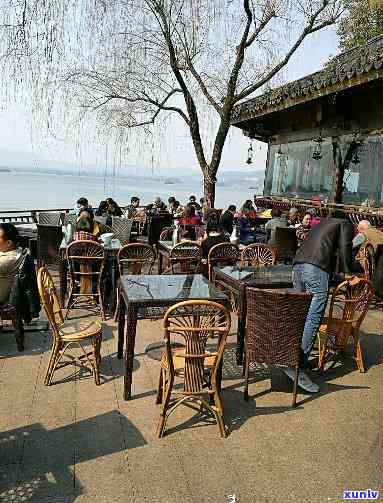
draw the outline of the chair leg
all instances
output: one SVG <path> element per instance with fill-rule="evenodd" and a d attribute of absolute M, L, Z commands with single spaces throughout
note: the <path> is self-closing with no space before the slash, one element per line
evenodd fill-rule
<path fill-rule="evenodd" d="M 249 384 L 249 366 L 248 359 L 246 358 L 244 363 L 245 365 L 245 381 L 244 396 L 244 400 L 247 401 L 249 400 L 248 388 Z"/>
<path fill-rule="evenodd" d="M 120 300 L 120 296 L 119 289 L 117 289 L 116 296 L 116 308 L 114 317 L 114 321 L 117 322 L 118 322 L 119 316 Z"/>
<path fill-rule="evenodd" d="M 227 433 L 225 424 L 224 420 L 223 411 L 222 399 L 221 398 L 219 390 L 215 390 L 214 397 L 216 413 L 216 417 L 220 432 L 222 438 L 226 438 L 227 437 Z"/>
<path fill-rule="evenodd" d="M 363 354 L 362 348 L 360 342 L 359 335 L 354 335 L 354 356 L 359 372 L 363 373 L 365 372 L 365 368 Z"/>
<path fill-rule="evenodd" d="M 163 388 L 164 384 L 163 373 L 163 369 L 160 369 L 160 372 L 158 390 L 156 400 L 156 404 L 161 404 L 163 400 Z"/>
<path fill-rule="evenodd" d="M 293 389 L 293 394 L 292 407 L 296 407 L 297 393 L 298 379 L 299 371 L 299 367 L 300 366 L 296 365 L 295 370 L 294 382 Z"/>
<path fill-rule="evenodd" d="M 100 308 L 101 316 L 102 321 L 106 321 L 105 308 L 104 304 L 104 300 L 103 295 L 101 289 L 101 285 L 99 285 L 98 288 L 98 295 Z"/>
<path fill-rule="evenodd" d="M 60 346 L 56 343 L 54 343 L 49 363 L 48 364 L 47 370 L 45 378 L 44 383 L 46 386 L 50 386 L 52 381 L 53 373 L 54 373 L 57 362 L 59 355 Z"/>
<path fill-rule="evenodd" d="M 166 421 L 166 414 L 169 406 L 173 384 L 173 378 L 170 378 L 168 382 L 164 391 L 164 398 L 159 420 L 157 428 L 157 434 L 158 438 L 162 438 L 163 437 Z"/>
<path fill-rule="evenodd" d="M 319 343 L 319 353 L 318 368 L 318 372 L 323 374 L 324 370 L 326 356 L 327 346 L 327 337 L 325 337 L 324 341 Z"/>
<path fill-rule="evenodd" d="M 15 332 L 15 337 L 18 351 L 20 352 L 24 351 L 24 330 L 23 321 L 21 317 L 17 316 L 13 321 L 13 325 Z"/>

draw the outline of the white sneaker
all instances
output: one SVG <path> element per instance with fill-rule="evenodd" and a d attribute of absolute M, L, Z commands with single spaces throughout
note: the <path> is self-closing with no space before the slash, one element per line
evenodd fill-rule
<path fill-rule="evenodd" d="M 304 390 L 305 391 L 311 393 L 315 393 L 319 392 L 319 386 L 311 380 L 308 376 L 303 370 L 299 370 L 298 379 L 298 386 Z M 295 370 L 291 368 L 286 368 L 285 370 L 284 368 L 284 372 L 293 382 L 294 380 L 295 374 Z"/>

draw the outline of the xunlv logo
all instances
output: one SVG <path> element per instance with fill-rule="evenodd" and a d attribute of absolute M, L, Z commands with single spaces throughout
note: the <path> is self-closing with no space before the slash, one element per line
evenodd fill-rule
<path fill-rule="evenodd" d="M 370 7 L 383 7 L 383 0 L 369 0 L 369 3 Z"/>
<path fill-rule="evenodd" d="M 343 492 L 343 499 L 346 500 L 377 500 L 379 497 L 379 491 L 369 489 L 367 490 L 359 491 L 361 490 L 353 491 L 347 490 Z"/>

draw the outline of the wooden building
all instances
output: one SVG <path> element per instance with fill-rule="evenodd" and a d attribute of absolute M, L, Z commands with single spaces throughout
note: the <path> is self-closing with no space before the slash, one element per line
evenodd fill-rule
<path fill-rule="evenodd" d="M 322 70 L 242 103 L 235 108 L 232 118 L 232 125 L 241 128 L 246 136 L 269 143 L 264 188 L 264 195 L 300 198 L 307 200 L 317 200 L 355 205 L 364 204 L 377 207 L 383 206 L 383 36 L 372 39 L 368 44 L 344 52 L 332 59 Z"/>

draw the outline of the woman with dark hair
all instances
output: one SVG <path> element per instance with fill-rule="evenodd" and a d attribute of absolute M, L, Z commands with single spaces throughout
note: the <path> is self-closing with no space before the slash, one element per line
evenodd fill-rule
<path fill-rule="evenodd" d="M 255 221 L 257 216 L 257 213 L 255 208 L 251 200 L 246 200 L 241 209 L 241 213 L 246 215 L 250 221 L 250 223 L 253 227 L 255 225 Z"/>
<path fill-rule="evenodd" d="M 180 225 L 201 225 L 201 218 L 196 214 L 196 210 L 194 206 L 188 204 L 185 209 L 183 218 L 180 221 Z"/>
<path fill-rule="evenodd" d="M 106 201 L 107 209 L 107 213 L 111 216 L 117 217 L 121 217 L 123 216 L 123 212 L 122 211 L 118 204 L 111 198 L 107 198 Z"/>
<path fill-rule="evenodd" d="M 106 201 L 104 200 L 102 201 L 101 201 L 97 210 L 96 211 L 95 215 L 98 216 L 104 216 L 107 214 L 108 206 Z"/>
<path fill-rule="evenodd" d="M 77 220 L 76 227 L 76 231 L 73 238 L 77 241 L 79 240 L 83 240 L 98 241 L 98 237 L 93 234 L 94 228 L 94 221 L 84 215 L 85 212 L 83 212 L 81 217 Z"/>
<path fill-rule="evenodd" d="M 85 219 L 89 221 L 89 225 L 90 231 L 89 231 L 97 240 L 101 233 L 103 232 L 102 228 L 101 224 L 100 224 L 94 220 L 94 215 L 93 211 L 89 208 L 81 210 L 76 223 L 76 233 L 78 229 L 78 224 L 80 220 Z M 87 230 L 83 232 L 88 232 Z"/>

